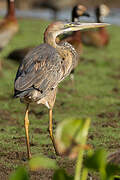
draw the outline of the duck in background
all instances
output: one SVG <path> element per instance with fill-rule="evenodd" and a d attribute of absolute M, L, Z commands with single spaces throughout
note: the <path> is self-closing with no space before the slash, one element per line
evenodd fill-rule
<path fill-rule="evenodd" d="M 81 38 L 82 36 L 82 43 L 89 46 L 99 47 L 103 47 L 107 45 L 108 45 L 109 41 L 110 38 L 106 28 L 104 27 L 102 27 L 96 30 L 90 31 L 92 30 L 80 32 L 82 33 Z M 97 23 L 101 23 L 103 18 L 109 14 L 110 10 L 105 4 L 102 4 L 100 5 L 95 8 L 95 12 L 96 18 Z"/>
<path fill-rule="evenodd" d="M 74 31 L 76 32 L 72 32 L 72 34 L 66 35 L 62 38 L 59 37 L 60 41 L 60 43 L 65 42 L 65 41 L 71 44 L 75 49 L 79 57 L 80 57 L 80 56 L 82 53 L 82 46 L 81 31 Z M 84 16 L 90 17 L 90 16 L 87 12 L 87 8 L 84 6 L 79 4 L 75 6 L 74 7 L 72 11 L 72 22 L 77 22 L 79 21 L 79 17 Z M 78 64 L 79 58 L 77 58 L 77 61 L 76 61 L 70 74 L 70 78 L 72 81 L 73 87 L 74 85 L 74 77 L 75 69 Z"/>
<path fill-rule="evenodd" d="M 75 32 L 74 32 L 71 34 L 62 36 L 58 38 L 57 36 L 56 41 L 57 44 L 61 42 L 65 42 L 66 41 L 73 45 L 73 46 L 79 54 L 82 52 L 81 34 L 81 32 L 79 31 Z M 26 47 L 21 49 L 17 49 L 11 52 L 8 56 L 9 59 L 18 60 L 16 61 L 21 61 L 29 51 L 33 49 L 35 47 L 31 46 L 33 47 Z M 73 10 L 72 11 L 72 22 L 76 22 L 79 21 L 79 17 L 81 16 L 85 16 L 89 17 L 89 14 L 85 11 L 87 10 L 85 6 L 79 4 L 79 5 L 74 6 Z"/>
<path fill-rule="evenodd" d="M 82 44 L 81 35 L 81 31 L 77 31 L 75 32 L 71 33 L 73 34 L 66 35 L 62 38 L 60 38 L 60 42 L 62 42 L 66 41 L 72 45 L 74 47 L 78 54 L 79 56 L 82 52 Z M 72 12 L 72 19 L 71 17 L 72 22 L 77 22 L 79 21 L 79 17 L 84 16 L 85 16 L 89 17 L 90 15 L 86 12 L 87 10 L 88 9 L 84 6 L 79 4 L 75 6 L 74 5 Z"/>
<path fill-rule="evenodd" d="M 9 42 L 18 31 L 19 29 L 18 23 L 15 15 L 15 9 L 14 0 L 7 0 L 7 14 L 3 20 L 1 21 L 0 22 L 0 50 L 2 50 Z"/>
<path fill-rule="evenodd" d="M 5 17 L 0 22 L 0 51 L 4 50 L 3 49 L 9 42 L 17 32 L 18 32 L 19 28 L 15 14 L 15 9 L 14 0 L 7 0 L 7 13 Z M 2 64 L 0 59 L 0 72 L 2 68 Z"/>

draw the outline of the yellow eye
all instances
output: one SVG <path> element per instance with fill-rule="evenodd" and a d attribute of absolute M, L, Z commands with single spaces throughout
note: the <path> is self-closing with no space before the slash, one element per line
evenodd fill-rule
<path fill-rule="evenodd" d="M 70 26 L 74 26 L 74 24 L 72 23 L 69 24 Z"/>
<path fill-rule="evenodd" d="M 69 26 L 69 24 L 67 24 L 66 23 L 65 28 L 68 28 Z"/>
<path fill-rule="evenodd" d="M 66 24 L 65 27 L 66 28 L 73 26 L 75 25 L 72 23 L 68 23 L 70 24 Z"/>

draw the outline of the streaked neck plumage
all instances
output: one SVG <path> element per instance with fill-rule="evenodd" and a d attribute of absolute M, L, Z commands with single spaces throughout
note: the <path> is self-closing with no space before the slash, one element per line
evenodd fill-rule
<path fill-rule="evenodd" d="M 67 51 L 69 50 L 65 48 L 67 47 L 60 45 L 62 44 L 57 44 L 56 41 L 56 37 L 59 36 L 59 35 L 65 33 L 61 31 L 53 31 L 51 30 L 53 29 L 49 30 L 49 28 L 45 31 L 44 36 L 44 42 L 50 45 L 56 49 L 63 58 L 65 53 L 63 52 L 67 50 Z"/>
<path fill-rule="evenodd" d="M 56 37 L 61 34 L 65 32 L 56 31 L 52 32 L 54 31 L 49 31 L 49 29 L 47 29 L 44 34 L 44 42 L 50 45 L 55 48 L 60 55 L 62 60 L 63 60 L 63 64 L 65 72 L 65 74 L 70 73 L 71 70 L 73 65 L 74 65 L 77 57 L 77 54 L 75 50 L 72 46 L 72 45 L 66 42 L 61 43 L 57 44 L 56 41 Z"/>

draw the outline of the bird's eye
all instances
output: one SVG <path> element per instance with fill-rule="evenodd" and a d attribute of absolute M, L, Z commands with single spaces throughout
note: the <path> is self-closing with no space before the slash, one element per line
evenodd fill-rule
<path fill-rule="evenodd" d="M 68 28 L 69 26 L 69 24 L 67 24 L 63 27 Z"/>
<path fill-rule="evenodd" d="M 68 23 L 70 24 L 66 24 L 65 27 L 66 28 L 68 28 L 75 25 L 72 23 Z"/>
<path fill-rule="evenodd" d="M 72 23 L 69 24 L 70 26 L 74 26 L 74 24 Z"/>

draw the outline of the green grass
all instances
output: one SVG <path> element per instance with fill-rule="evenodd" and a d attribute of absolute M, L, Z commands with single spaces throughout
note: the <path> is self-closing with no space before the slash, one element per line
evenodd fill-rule
<path fill-rule="evenodd" d="M 95 149 L 103 147 L 109 151 L 113 151 L 120 147 L 119 141 L 120 137 L 119 128 L 120 130 L 120 54 L 119 50 L 120 40 L 119 35 L 120 27 L 116 26 L 109 26 L 108 29 L 111 39 L 109 46 L 99 49 L 88 47 L 83 47 L 84 53 L 80 56 L 85 59 L 79 63 L 75 73 L 75 86 L 73 90 L 69 77 L 62 82 L 59 87 L 55 105 L 53 112 L 53 118 L 56 123 L 70 117 L 89 117 L 93 120 L 90 128 L 88 141 Z M 23 47 L 35 45 L 42 43 L 43 37 L 43 33 L 49 22 L 31 19 L 20 19 L 19 22 L 20 26 L 20 30 L 19 32 L 2 52 L 0 56 L 3 65 L 2 74 L 0 80 L 0 146 L 1 164 L 12 168 L 23 162 L 14 160 L 9 159 L 6 164 L 6 157 L 9 152 L 17 151 L 26 152 L 25 142 L 20 140 L 19 140 L 22 136 L 24 140 L 24 119 L 25 105 L 20 103 L 18 99 L 13 99 L 13 88 L 15 75 L 19 64 L 10 60 L 5 58 L 13 49 L 17 49 Z M 48 135 L 48 110 L 42 105 L 31 105 L 30 110 L 35 111 L 36 116 L 31 112 L 29 116 L 30 122 L 30 140 L 35 145 L 31 147 L 32 154 L 48 154 L 48 157 L 54 153 L 50 139 Z M 40 129 L 40 133 L 35 131 L 36 127 Z M 51 144 L 49 149 L 45 148 L 47 144 Z M 41 111 L 44 115 L 39 115 Z M 56 159 L 59 161 L 60 158 Z"/>

